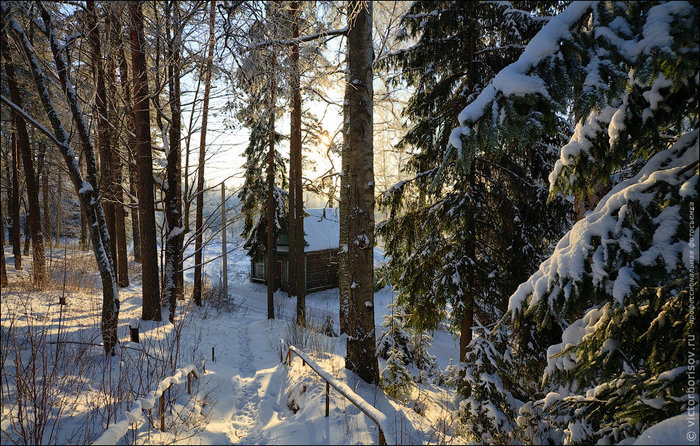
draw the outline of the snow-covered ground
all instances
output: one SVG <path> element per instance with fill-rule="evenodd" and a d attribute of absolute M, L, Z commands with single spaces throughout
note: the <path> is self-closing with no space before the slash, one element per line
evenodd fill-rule
<path fill-rule="evenodd" d="M 141 344 L 130 343 L 128 325 L 139 320 L 141 308 L 139 265 L 131 263 L 131 286 L 120 290 L 121 305 L 119 331 L 120 345 L 117 357 L 105 357 L 99 344 L 101 293 L 91 253 L 67 248 L 65 295 L 69 304 L 62 309 L 57 303 L 63 291 L 63 249 L 54 249 L 51 270 L 55 283 L 46 291 L 26 291 L 32 257 L 23 257 L 25 271 L 15 271 L 10 247 L 5 250 L 11 285 L 2 292 L 3 376 L 2 443 L 30 437 L 26 429 L 34 427 L 34 439 L 46 443 L 84 443 L 94 441 L 109 426 L 122 419 L 135 401 L 157 388 L 159 382 L 186 364 L 195 364 L 200 379 L 194 381 L 195 397 L 187 394 L 185 385 L 174 385 L 167 394 L 166 432 L 161 434 L 158 405 L 119 441 L 123 444 L 142 443 L 221 444 L 336 444 L 377 443 L 378 435 L 376 425 L 338 393 L 331 389 L 330 416 L 325 418 L 325 383 L 296 357 L 290 368 L 280 363 L 281 342 L 292 343 L 305 350 L 331 375 L 341 380 L 387 416 L 391 428 L 385 434 L 390 443 L 432 443 L 449 441 L 452 422 L 446 407 L 447 393 L 438 387 L 424 384 L 405 405 L 385 396 L 381 390 L 363 382 L 344 368 L 345 337 L 328 337 L 315 331 L 300 332 L 293 322 L 296 301 L 282 292 L 275 293 L 275 320 L 267 320 L 266 287 L 249 281 L 249 263 L 239 239 L 229 243 L 229 302 L 206 302 L 200 309 L 180 300 L 176 325 L 140 321 Z M 307 314 L 311 325 L 320 326 L 330 318 L 337 333 L 338 323 L 337 288 L 307 295 Z M 437 331 L 432 351 L 442 369 L 457 355 L 457 343 L 450 333 Z M 18 392 L 25 399 L 34 391 L 47 406 L 59 405 L 45 421 L 41 421 L 41 407 L 22 411 L 23 421 L 19 423 Z M 378 330 L 393 296 L 389 286 L 374 294 Z M 205 264 L 205 275 L 211 283 L 219 282 L 221 267 L 220 258 Z M 211 244 L 205 251 L 205 262 L 220 255 L 221 245 Z M 47 367 L 28 374 L 32 365 L 45 363 Z M 58 374 L 51 375 L 55 357 L 59 358 Z M 186 269 L 185 281 L 192 282 L 193 269 Z M 412 406 L 422 407 L 422 415 L 413 410 Z M 41 388 L 52 389 L 43 398 Z M 192 257 L 185 262 L 186 268 L 192 265 Z M 79 279 L 83 286 L 70 285 Z M 34 390 L 25 386 L 36 382 Z M 36 379 L 22 379 L 33 374 Z M 210 357 L 214 347 L 215 361 Z"/>

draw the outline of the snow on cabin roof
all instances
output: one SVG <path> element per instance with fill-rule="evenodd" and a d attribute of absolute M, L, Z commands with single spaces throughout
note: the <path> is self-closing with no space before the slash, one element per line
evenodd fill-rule
<path fill-rule="evenodd" d="M 304 225 L 305 239 L 308 245 L 305 248 L 305 252 L 317 251 L 329 249 L 339 249 L 339 232 L 340 228 L 339 219 L 339 210 L 336 208 L 328 208 L 324 209 L 304 209 L 308 215 L 304 218 Z"/>
<path fill-rule="evenodd" d="M 304 225 L 305 239 L 308 246 L 305 246 L 305 252 L 310 252 L 331 249 L 339 249 L 339 232 L 340 228 L 339 219 L 339 210 L 336 208 L 325 208 L 325 215 L 323 207 L 318 209 L 304 209 L 308 215 L 304 218 Z M 375 267 L 379 267 L 386 263 L 387 259 L 384 250 L 378 247 L 374 247 L 373 254 Z M 288 252 L 288 246 L 284 245 L 280 246 L 276 248 L 281 252 Z"/>

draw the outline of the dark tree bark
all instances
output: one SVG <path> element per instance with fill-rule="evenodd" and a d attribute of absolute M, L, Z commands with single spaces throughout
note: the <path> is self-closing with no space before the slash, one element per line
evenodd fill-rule
<path fill-rule="evenodd" d="M 202 121 L 200 133 L 199 162 L 197 176 L 195 238 L 195 265 L 193 291 L 193 298 L 196 304 L 201 306 L 202 302 L 202 259 L 203 217 L 204 168 L 206 152 L 206 133 L 207 129 L 209 100 L 211 85 L 211 80 L 214 45 L 214 26 L 216 7 L 216 1 L 212 0 L 210 8 L 209 34 L 208 51 L 205 69 L 205 82 L 203 102 Z"/>
<path fill-rule="evenodd" d="M 15 120 L 13 115 L 12 121 L 13 125 L 13 130 L 11 138 L 12 142 L 12 184 L 11 199 L 9 209 L 10 220 L 11 224 L 9 234 L 12 244 L 15 270 L 23 270 L 22 263 L 21 240 L 20 210 L 19 189 L 19 167 L 20 153 L 17 141 Z"/>
<path fill-rule="evenodd" d="M 33 157 L 25 120 L 19 113 L 14 112 L 14 120 L 17 132 L 17 141 L 22 157 L 29 208 L 28 223 L 29 229 L 26 233 L 27 241 L 33 238 L 33 263 L 32 267 L 34 284 L 39 287 L 45 286 L 48 278 L 46 268 L 45 255 L 41 225 L 41 213 L 39 203 L 39 185 L 34 168 Z M 2 44 L 2 50 L 7 78 L 7 85 L 10 92 L 10 98 L 18 107 L 23 108 L 22 99 L 17 80 L 13 61 L 6 40 Z"/>
<path fill-rule="evenodd" d="M 295 287 L 297 318 L 297 324 L 305 326 L 305 249 L 304 229 L 303 224 L 304 218 L 302 180 L 302 169 L 301 102 L 299 56 L 299 42 L 293 42 L 290 56 L 292 97 L 291 106 L 290 159 L 290 191 L 289 198 L 290 208 L 289 229 L 290 265 L 292 271 L 290 275 L 295 278 L 294 283 L 290 283 L 290 287 Z M 293 1 L 291 5 L 292 17 L 292 39 L 299 38 L 299 23 L 300 5 L 298 1 Z"/>
<path fill-rule="evenodd" d="M 41 181 L 43 205 L 43 231 L 45 244 L 50 246 L 52 242 L 51 220 L 49 186 L 49 175 L 50 169 L 48 156 L 47 156 L 45 144 L 40 143 L 39 148 L 40 155 L 39 156 L 40 161 L 38 166 L 38 170 L 41 175 Z"/>
<path fill-rule="evenodd" d="M 28 57 L 32 75 L 42 103 L 54 133 L 51 137 L 63 156 L 70 177 L 81 204 L 81 209 L 87 220 L 93 245 L 93 249 L 100 274 L 103 291 L 102 326 L 103 343 L 106 354 L 114 354 L 114 347 L 117 341 L 117 332 L 119 305 L 118 293 L 114 271 L 109 260 L 109 236 L 107 232 L 97 182 L 97 165 L 87 126 L 81 111 L 77 96 L 68 77 L 68 66 L 62 54 L 53 30 L 50 16 L 43 5 L 39 4 L 42 19 L 49 38 L 49 42 L 60 82 L 67 99 L 79 137 L 83 145 L 83 151 L 86 161 L 87 177 L 84 181 L 75 153 L 69 144 L 69 137 L 52 102 L 42 71 L 32 47 L 20 25 L 11 17 L 7 15 L 9 7 L 6 3 L 0 4 L 7 26 Z"/>
<path fill-rule="evenodd" d="M 169 131 L 166 174 L 167 178 L 167 187 L 165 191 L 165 201 L 164 205 L 167 227 L 166 231 L 164 281 L 164 301 L 168 302 L 170 311 L 169 320 L 173 323 L 176 309 L 176 300 L 179 293 L 177 279 L 179 266 L 178 261 L 182 245 L 183 231 L 178 197 L 180 170 L 180 144 L 181 124 L 180 101 L 180 39 L 179 6 L 175 3 L 169 3 L 166 7 L 166 24 L 168 31 L 168 71 L 169 97 L 171 113 L 171 121 Z M 170 12 L 172 6 L 175 10 L 173 17 L 174 28 L 172 39 L 169 34 Z"/>
<path fill-rule="evenodd" d="M 61 176 L 56 175 L 56 220 L 55 241 L 54 243 L 57 247 L 60 243 L 60 239 L 62 222 L 62 197 L 63 185 Z M 83 219 L 81 212 L 81 223 Z"/>
<path fill-rule="evenodd" d="M 123 152 L 120 145 L 118 132 L 113 131 L 111 136 L 112 154 L 112 202 L 116 241 L 117 261 L 116 267 L 118 275 L 118 286 L 123 287 L 129 286 L 126 229 L 124 202 L 122 186 L 123 177 L 122 154 Z M 108 105 L 110 120 L 114 122 L 118 122 L 116 96 L 116 61 L 114 57 L 108 57 L 106 75 L 108 97 L 109 101 Z M 114 5 L 107 4 L 108 11 L 106 22 L 107 32 L 109 36 L 109 54 L 119 50 L 122 44 L 119 32 L 121 27 L 113 9 Z"/>
<path fill-rule="evenodd" d="M 6 265 L 4 251 L 4 242 L 0 246 L 0 285 L 4 288 L 8 286 L 8 281 L 6 269 Z M 4 231 L 4 223 L 2 211 L 2 206 L 0 206 L 0 225 L 1 223 L 0 230 Z"/>
<path fill-rule="evenodd" d="M 135 166 L 136 153 L 135 152 L 134 116 L 134 112 L 129 79 L 127 59 L 125 53 L 124 45 L 122 43 L 121 48 L 118 52 L 119 61 L 120 83 L 124 97 L 125 113 L 127 128 L 127 139 L 129 142 L 128 153 L 129 191 L 131 208 L 132 236 L 134 261 L 141 263 L 141 252 L 139 226 L 137 193 L 136 189 L 137 177 Z"/>
<path fill-rule="evenodd" d="M 154 201 L 152 160 L 151 147 L 148 80 L 145 53 L 144 29 L 142 8 L 140 1 L 129 1 L 131 51 L 133 79 L 134 121 L 135 142 L 137 154 L 139 215 L 142 264 L 142 288 L 143 296 L 142 319 L 161 321 L 160 293 Z"/>
<path fill-rule="evenodd" d="M 30 252 L 31 242 L 31 227 L 30 229 L 31 222 L 31 218 L 32 218 L 30 210 L 23 199 L 22 202 L 24 203 L 26 216 L 24 224 L 24 229 L 25 241 L 23 251 L 23 256 L 28 256 Z M 21 147 L 20 150 L 21 153 Z"/>
<path fill-rule="evenodd" d="M 350 281 L 346 367 L 368 382 L 379 384 L 378 365 L 375 350 L 374 294 L 373 283 L 374 213 L 373 136 L 373 79 L 372 66 L 373 58 L 372 35 L 372 2 L 350 1 L 347 6 L 350 25 L 348 36 L 348 81 L 351 85 L 345 100 L 347 104 L 348 122 L 344 148 L 348 153 L 347 171 L 343 174 L 345 184 L 349 185 L 347 215 L 347 271 Z"/>
<path fill-rule="evenodd" d="M 114 151 L 110 143 L 110 126 L 108 120 L 109 115 L 104 70 L 102 62 L 102 55 L 100 31 L 94 0 L 86 1 L 88 30 L 87 34 L 90 45 L 93 68 L 93 75 L 95 82 L 95 99 L 97 115 L 97 132 L 98 148 L 100 159 L 100 183 L 104 198 L 103 204 L 106 222 L 110 240 L 111 261 L 115 270 L 117 264 L 116 227 L 114 215 L 114 186 L 113 161 Z"/>

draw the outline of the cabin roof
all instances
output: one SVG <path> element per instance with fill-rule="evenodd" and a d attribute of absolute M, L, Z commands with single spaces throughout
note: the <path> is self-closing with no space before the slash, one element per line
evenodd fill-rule
<path fill-rule="evenodd" d="M 304 228 L 306 245 L 305 252 L 311 252 L 339 248 L 339 232 L 340 228 L 339 219 L 339 212 L 337 208 L 322 208 L 318 209 L 304 209 L 308 215 L 304 218 Z M 288 245 L 278 245 L 277 250 L 281 252 L 288 252 Z"/>

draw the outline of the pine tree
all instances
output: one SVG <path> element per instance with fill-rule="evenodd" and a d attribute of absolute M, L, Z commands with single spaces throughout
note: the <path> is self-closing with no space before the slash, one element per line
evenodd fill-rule
<path fill-rule="evenodd" d="M 686 337 L 693 332 L 695 322 L 687 310 L 693 290 L 698 290 L 697 276 L 688 274 L 698 263 L 691 240 L 698 237 L 697 221 L 688 218 L 697 198 L 698 158 L 698 4 L 685 2 L 635 3 L 574 3 L 553 19 L 534 37 L 517 62 L 500 71 L 489 85 L 459 113 L 460 125 L 452 132 L 451 151 L 446 157 L 466 166 L 473 163 L 466 154 L 476 147 L 487 152 L 499 151 L 501 142 L 517 135 L 525 141 L 543 140 L 548 132 L 546 122 L 569 112 L 577 123 L 570 140 L 561 146 L 560 157 L 549 176 L 551 196 L 568 193 L 576 197 L 580 221 L 560 240 L 552 254 L 509 300 L 515 330 L 532 321 L 540 329 L 564 327 L 560 342 L 546 348 L 547 364 L 541 374 L 547 396 L 529 401 L 520 411 L 521 441 L 550 441 L 571 443 L 618 442 L 687 409 L 685 385 L 688 379 Z"/>
<path fill-rule="evenodd" d="M 346 366 L 367 383 L 379 384 L 378 362 L 376 356 L 374 309 L 373 255 L 375 236 L 374 212 L 375 208 L 373 158 L 373 89 L 372 2 L 353 1 L 347 3 L 348 28 L 346 95 L 345 119 L 347 123 L 344 134 L 342 187 L 346 189 L 344 213 L 341 209 L 340 220 L 346 220 L 347 233 L 341 235 L 341 245 L 346 248 L 345 258 L 349 285 L 348 296 Z"/>
<path fill-rule="evenodd" d="M 129 2 L 132 71 L 133 81 L 134 122 L 136 150 L 137 154 L 136 161 L 138 172 L 138 190 L 140 235 L 142 262 L 142 282 L 143 296 L 142 319 L 160 321 L 162 317 L 161 313 L 160 296 L 154 201 L 152 154 L 150 128 L 149 97 L 147 70 L 145 55 L 145 47 L 142 5 L 137 0 Z"/>

